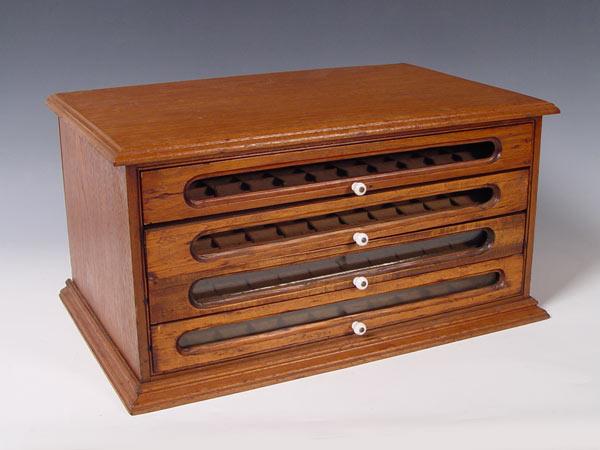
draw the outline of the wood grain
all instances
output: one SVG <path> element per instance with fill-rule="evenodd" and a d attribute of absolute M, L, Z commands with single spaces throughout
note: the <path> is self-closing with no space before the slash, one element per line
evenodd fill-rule
<path fill-rule="evenodd" d="M 541 141 L 542 121 L 541 116 L 535 120 L 534 139 L 532 165 L 529 196 L 528 203 L 527 227 L 525 239 L 525 249 L 526 261 L 524 269 L 524 294 L 529 296 L 530 292 L 531 274 L 533 260 L 533 256 L 535 227 L 537 208 L 537 198 L 540 160 L 541 154 Z"/>
<path fill-rule="evenodd" d="M 344 336 L 326 341 L 286 348 L 271 352 L 164 375 L 156 375 L 149 381 L 139 383 L 122 357 L 92 310 L 86 307 L 86 301 L 70 282 L 61 292 L 61 299 L 88 344 L 130 413 L 140 414 L 287 381 L 343 368 L 505 329 L 545 319 L 550 316 L 529 296 L 507 298 L 475 306 L 377 329 L 361 340 L 353 336 Z"/>
<path fill-rule="evenodd" d="M 296 299 L 300 297 L 321 294 L 335 295 L 338 300 L 346 298 L 337 291 L 352 292 L 352 278 L 357 274 L 345 273 L 336 277 L 308 280 L 306 282 L 277 286 L 271 289 L 244 293 L 238 296 L 233 296 L 229 302 L 206 306 L 200 309 L 194 306 L 189 299 L 190 285 L 200 277 L 195 272 L 186 276 L 178 276 L 156 281 L 149 285 L 149 303 L 151 323 L 155 324 L 175 320 L 258 306 L 265 304 Z M 492 230 L 494 234 L 493 244 L 473 253 L 468 251 L 405 261 L 386 268 L 383 272 L 389 274 L 389 279 L 400 276 L 407 276 L 442 268 L 454 267 L 458 265 L 503 257 L 522 252 L 524 235 L 525 214 L 504 217 L 391 236 L 371 241 L 370 246 L 387 246 L 427 239 L 450 234 L 485 228 Z M 331 255 L 348 253 L 346 249 L 324 248 L 315 251 L 304 259 L 320 259 Z M 360 274 L 368 277 L 371 284 L 380 278 L 384 279 L 380 270 L 361 269 Z M 258 258 L 259 252 L 253 259 Z"/>
<path fill-rule="evenodd" d="M 60 298 L 92 351 L 95 357 L 103 369 L 126 408 L 131 411 L 135 404 L 141 386 L 141 382 L 132 369 L 120 350 L 111 337 L 104 325 L 97 316 L 94 310 L 90 308 L 89 303 L 71 280 L 67 280 L 66 285 L 60 292 Z"/>
<path fill-rule="evenodd" d="M 148 350 L 150 346 L 149 327 L 149 311 L 147 299 L 147 282 L 145 260 L 145 250 L 143 242 L 143 230 L 141 204 L 140 181 L 138 170 L 134 167 L 126 167 L 125 175 L 126 179 L 128 212 L 131 252 L 132 257 L 131 268 L 133 279 L 134 298 L 136 319 L 136 327 L 140 360 L 140 372 L 142 381 L 146 381 L 151 376 L 151 362 Z"/>
<path fill-rule="evenodd" d="M 290 346 L 352 334 L 350 324 L 356 320 L 367 323 L 370 329 L 441 313 L 490 301 L 503 297 L 515 296 L 522 291 L 523 259 L 521 255 L 507 258 L 489 261 L 382 282 L 370 289 L 368 295 L 372 295 L 459 278 L 499 270 L 504 277 L 501 287 L 485 288 L 362 313 L 266 333 L 199 346 L 192 352 L 183 353 L 178 349 L 177 341 L 183 333 L 197 329 L 207 328 L 221 324 L 239 322 L 262 316 L 269 316 L 286 311 L 297 310 L 321 304 L 337 302 L 336 297 L 329 294 L 304 297 L 293 302 L 283 302 L 271 305 L 204 317 L 161 324 L 151 327 L 154 367 L 159 372 L 170 371 L 245 355 L 273 350 L 274 348 Z M 366 294 L 354 289 L 344 298 L 357 298 Z"/>
<path fill-rule="evenodd" d="M 47 105 L 60 115 L 69 117 L 96 139 L 108 159 L 116 165 L 151 164 L 194 159 L 211 159 L 254 154 L 293 145 L 404 132 L 531 117 L 559 112 L 553 104 L 538 99 L 407 64 L 313 70 L 168 83 L 55 94 L 49 97 Z"/>
<path fill-rule="evenodd" d="M 59 116 L 72 277 L 59 295 L 130 413 L 141 413 L 311 375 L 547 318 L 529 294 L 533 248 L 542 115 L 559 112 L 550 102 L 405 64 L 395 64 L 233 77 L 53 94 L 47 103 Z M 496 234 L 491 246 L 459 244 L 454 250 L 390 266 L 360 267 L 370 277 L 367 292 L 353 287 L 347 273 L 239 293 L 236 297 L 203 303 L 203 310 L 191 306 L 187 291 L 194 280 L 346 255 L 360 250 L 351 238 L 355 231 L 368 232 L 370 250 L 486 226 Z M 426 300 L 324 320 L 178 349 L 180 334 L 365 297 L 430 284 L 437 296 Z M 339 172 L 321 182 L 294 187 L 295 178 L 283 174 L 271 184 L 246 177 L 244 186 L 212 187 L 197 182 L 191 207 L 183 196 L 186 184 L 192 180 L 331 161 Z M 502 273 L 498 283 L 463 292 L 435 290 L 436 282 L 492 273 Z M 390 158 L 369 160 L 369 176 L 338 161 L 416 150 L 422 162 L 389 165 Z M 501 150 L 498 157 L 492 155 L 493 146 L 478 146 L 478 159 L 468 161 L 431 148 L 493 140 Z M 350 336 L 349 320 L 369 321 L 368 336 Z M 350 194 L 350 180 L 365 182 L 368 193 L 361 197 Z M 447 195 L 471 189 L 483 190 L 478 197 Z M 335 223 L 314 218 L 335 212 Z M 278 224 L 276 237 L 260 226 Z"/>
<path fill-rule="evenodd" d="M 131 247 L 137 243 L 132 237 L 125 168 L 116 168 L 100 156 L 83 134 L 69 122 L 60 120 L 60 129 L 67 222 L 73 280 L 135 373 L 139 377 L 148 372 L 150 366 L 143 367 L 143 359 L 147 360 L 147 352 L 142 356 L 140 349 L 146 349 L 147 343 L 141 341 L 141 336 L 146 336 L 146 330 L 140 324 L 145 323 L 146 317 L 140 317 L 142 310 L 137 309 L 136 301 L 143 303 L 143 298 L 136 298 L 136 282 L 133 272 L 141 270 L 133 265 L 135 256 Z"/>
<path fill-rule="evenodd" d="M 146 259 L 150 286 L 159 279 L 193 273 L 199 276 L 210 276 L 272 266 L 314 258 L 312 251 L 334 246 L 339 253 L 360 250 L 354 242 L 352 236 L 357 231 L 367 232 L 372 239 L 424 229 L 521 211 L 527 208 L 528 188 L 528 170 L 511 172 L 416 186 L 333 200 L 312 202 L 306 204 L 266 210 L 254 213 L 234 215 L 224 217 L 150 229 L 146 229 Z M 499 196 L 489 204 L 461 209 L 428 213 L 426 218 L 418 216 L 407 216 L 396 221 L 375 223 L 367 226 L 353 227 L 328 233 L 316 233 L 298 238 L 291 238 L 276 242 L 203 255 L 200 261 L 191 254 L 190 244 L 197 235 L 254 225 L 278 222 L 351 209 L 483 187 L 488 186 L 496 188 Z"/>
<path fill-rule="evenodd" d="M 386 188 L 467 176 L 478 175 L 528 166 L 531 162 L 533 131 L 531 123 L 517 125 L 422 136 L 384 141 L 307 150 L 280 154 L 198 164 L 142 172 L 142 194 L 144 222 L 148 224 L 228 212 L 237 212 L 249 209 L 321 198 L 352 194 L 350 186 L 355 181 L 365 182 L 369 192 Z M 439 147 L 484 140 L 497 142 L 500 154 L 495 158 L 443 166 L 435 166 L 392 173 L 372 174 L 366 176 L 263 191 L 252 192 L 223 198 L 214 198 L 191 205 L 185 199 L 185 188 L 191 180 L 204 177 L 212 177 L 254 170 L 313 163 L 355 157 L 415 150 L 427 147 Z"/>

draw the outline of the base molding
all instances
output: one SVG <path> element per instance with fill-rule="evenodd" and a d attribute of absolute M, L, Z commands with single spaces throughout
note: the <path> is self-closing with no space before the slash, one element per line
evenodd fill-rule
<path fill-rule="evenodd" d="M 67 280 L 66 285 L 60 292 L 60 298 L 130 414 L 139 414 L 300 378 L 351 366 L 526 324 L 550 318 L 547 312 L 538 306 L 536 300 L 529 296 L 514 297 L 381 328 L 358 340 L 353 336 L 337 338 L 330 341 L 283 349 L 266 354 L 153 377 L 147 382 L 138 379 L 72 280 Z"/>
<path fill-rule="evenodd" d="M 59 296 L 86 342 L 128 411 L 132 411 L 139 395 L 141 382 L 134 373 L 98 318 L 86 301 L 73 281 L 68 279 L 65 287 L 60 291 Z"/>

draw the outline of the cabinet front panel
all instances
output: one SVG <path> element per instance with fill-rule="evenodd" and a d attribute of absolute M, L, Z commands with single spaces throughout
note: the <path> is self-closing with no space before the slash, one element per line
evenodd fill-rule
<path fill-rule="evenodd" d="M 184 277 L 174 277 L 155 284 L 150 297 L 150 317 L 152 323 L 157 323 L 260 306 L 269 309 L 269 304 L 290 301 L 309 295 L 336 296 L 340 298 L 350 297 L 380 289 L 379 283 L 393 278 L 472 262 L 503 257 L 522 252 L 525 223 L 525 214 L 508 216 L 422 231 L 389 236 L 372 241 L 361 251 L 305 261 L 297 264 L 283 265 L 210 277 L 204 277 L 194 274 Z M 357 282 L 364 277 L 369 286 L 364 288 Z"/>
<path fill-rule="evenodd" d="M 269 314 L 235 314 L 217 315 L 161 324 L 152 327 L 153 358 L 155 371 L 162 372 L 211 363 L 342 336 L 356 334 L 356 340 L 368 337 L 368 331 L 408 320 L 444 312 L 518 294 L 522 291 L 523 259 L 521 254 L 503 259 L 487 261 L 388 281 L 386 290 L 341 301 L 337 299 L 316 303 L 298 302 L 283 310 Z"/>
<path fill-rule="evenodd" d="M 303 150 L 276 155 L 255 157 L 170 168 L 142 171 L 142 194 L 144 223 L 149 224 L 261 208 L 286 203 L 302 202 L 310 199 L 355 196 L 392 187 L 512 169 L 529 166 L 532 155 L 532 124 L 525 124 L 387 140 L 383 141 Z"/>
<path fill-rule="evenodd" d="M 349 199 L 311 202 L 301 206 L 291 206 L 253 214 L 230 216 L 209 220 L 199 220 L 188 223 L 146 229 L 146 256 L 150 293 L 164 279 L 192 274 L 196 277 L 213 276 L 299 262 L 317 258 L 363 250 L 362 241 L 357 238 L 357 233 L 367 237 L 367 247 L 371 248 L 385 243 L 379 239 L 394 235 L 522 211 L 526 209 L 528 196 L 528 170 L 512 172 L 389 190 Z"/>

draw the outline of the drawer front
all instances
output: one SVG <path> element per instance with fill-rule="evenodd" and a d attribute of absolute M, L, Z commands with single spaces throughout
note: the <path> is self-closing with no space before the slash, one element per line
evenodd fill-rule
<path fill-rule="evenodd" d="M 141 176 L 144 223 L 149 224 L 266 207 L 278 204 L 300 202 L 312 199 L 363 194 L 359 182 L 367 192 L 398 186 L 507 170 L 528 166 L 532 156 L 532 124 L 525 124 L 413 137 L 368 143 L 344 145 L 263 156 L 144 171 Z"/>
<path fill-rule="evenodd" d="M 514 215 L 409 233 L 393 235 L 372 240 L 363 250 L 342 254 L 322 252 L 329 257 L 319 257 L 294 264 L 270 267 L 210 277 L 203 277 L 197 274 L 160 280 L 150 284 L 150 317 L 152 324 L 287 301 L 306 296 L 325 296 L 333 294 L 341 298 L 349 298 L 380 289 L 380 283 L 393 278 L 426 271 L 489 259 L 494 259 L 522 252 L 524 235 L 525 214 Z"/>
<path fill-rule="evenodd" d="M 384 293 L 376 292 L 349 300 L 340 300 L 331 295 L 314 302 L 306 298 L 266 314 L 262 311 L 251 308 L 234 313 L 220 314 L 151 326 L 154 371 L 164 372 L 221 361 L 298 345 L 355 334 L 361 334 L 364 328 L 368 331 L 410 320 L 519 294 L 522 290 L 523 260 L 521 254 L 511 257 L 483 262 L 386 281 L 388 285 Z"/>
<path fill-rule="evenodd" d="M 356 233 L 365 233 L 369 239 L 368 247 L 377 246 L 378 239 L 393 235 L 526 210 L 528 194 L 528 170 L 519 171 L 383 191 L 359 197 L 317 202 L 262 212 L 146 229 L 146 257 L 150 294 L 161 280 L 193 274 L 197 276 L 211 276 L 292 263 L 361 250 L 360 242 L 355 241 Z M 275 228 L 273 239 L 263 240 L 255 231 L 268 231 Z M 333 218 L 338 222 L 334 227 L 325 222 Z"/>

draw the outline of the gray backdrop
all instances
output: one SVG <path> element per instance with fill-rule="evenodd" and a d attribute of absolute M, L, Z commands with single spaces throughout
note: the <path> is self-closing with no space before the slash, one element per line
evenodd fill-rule
<path fill-rule="evenodd" d="M 600 203 L 598 199 L 600 110 L 600 2 L 510 1 L 405 2 L 395 1 L 200 2 L 184 1 L 20 1 L 0 2 L 0 178 L 2 197 L 0 228 L 0 335 L 2 398 L 0 437 L 11 448 L 105 448 L 117 442 L 142 443 L 148 448 L 191 442 L 245 445 L 253 441 L 290 447 L 337 443 L 347 445 L 375 439 L 426 448 L 460 441 L 462 448 L 480 448 L 486 435 L 486 448 L 509 448 L 518 441 L 525 448 L 590 448 L 600 437 L 592 425 L 600 420 L 599 339 L 598 323 Z M 397 62 L 410 62 L 554 101 L 563 114 L 545 119 L 544 126 L 533 292 L 554 317 L 551 321 L 331 374 L 133 419 L 127 418 L 55 295 L 70 274 L 56 120 L 43 101 L 51 92 L 260 72 Z"/>

